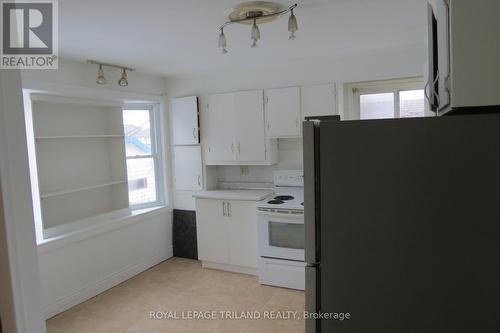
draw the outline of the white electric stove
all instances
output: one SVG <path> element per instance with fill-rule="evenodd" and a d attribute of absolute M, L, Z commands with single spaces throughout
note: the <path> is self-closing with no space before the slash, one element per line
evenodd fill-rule
<path fill-rule="evenodd" d="M 289 170 L 285 171 L 274 171 L 274 195 L 257 203 L 258 223 L 259 255 L 259 264 L 258 271 L 260 283 L 270 285 L 302 290 L 305 290 L 305 278 L 304 245 L 305 241 L 304 228 L 304 209 L 303 170 Z"/>

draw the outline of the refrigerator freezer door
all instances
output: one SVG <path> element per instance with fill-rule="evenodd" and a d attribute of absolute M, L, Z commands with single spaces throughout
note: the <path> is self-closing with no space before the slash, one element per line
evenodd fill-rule
<path fill-rule="evenodd" d="M 322 122 L 320 131 L 321 167 L 321 312 L 350 312 L 350 320 L 321 320 L 321 332 L 367 332 L 376 333 L 399 332 L 413 333 L 472 332 L 500 332 L 498 317 L 498 300 L 500 296 L 500 265 L 497 257 L 500 252 L 500 209 L 500 114 L 470 116 L 454 116 L 414 119 L 346 122 Z"/>

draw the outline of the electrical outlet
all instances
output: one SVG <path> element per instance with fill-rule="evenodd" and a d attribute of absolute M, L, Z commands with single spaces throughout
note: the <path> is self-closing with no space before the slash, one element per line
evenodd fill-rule
<path fill-rule="evenodd" d="M 249 174 L 249 170 L 248 166 L 240 166 L 240 174 L 246 176 Z"/>

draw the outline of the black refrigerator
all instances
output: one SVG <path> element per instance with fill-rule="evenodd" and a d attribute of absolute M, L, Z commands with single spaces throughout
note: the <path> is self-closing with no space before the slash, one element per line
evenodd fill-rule
<path fill-rule="evenodd" d="M 462 115 L 426 118 L 357 121 L 340 121 L 339 117 L 308 118 L 303 125 L 304 156 L 306 259 L 306 312 L 331 315 L 332 319 L 307 319 L 306 333 L 387 333 L 500 332 L 500 114 Z"/>

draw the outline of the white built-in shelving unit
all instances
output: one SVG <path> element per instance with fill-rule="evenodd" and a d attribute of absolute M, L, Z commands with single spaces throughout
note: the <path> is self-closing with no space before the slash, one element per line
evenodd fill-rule
<path fill-rule="evenodd" d="M 54 96 L 31 94 L 31 105 L 36 152 L 36 158 L 42 217 L 44 229 L 48 229 L 109 212 L 129 207 L 122 109 L 121 105 L 91 102 L 79 99 L 75 100 Z"/>

